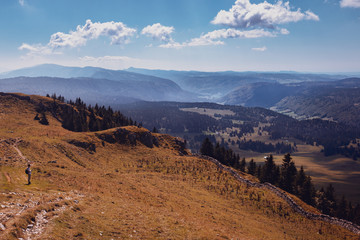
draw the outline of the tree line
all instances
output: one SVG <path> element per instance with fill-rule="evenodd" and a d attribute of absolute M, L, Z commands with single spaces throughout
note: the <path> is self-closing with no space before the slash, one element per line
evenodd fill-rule
<path fill-rule="evenodd" d="M 120 111 L 114 111 L 111 107 L 99 106 L 96 104 L 94 107 L 86 104 L 79 98 L 74 101 L 70 100 L 65 103 L 65 99 L 62 95 L 58 96 L 54 93 L 52 96 L 46 95 L 54 100 L 48 103 L 40 102 L 36 108 L 37 114 L 34 119 L 45 125 L 49 124 L 49 123 L 46 117 L 46 112 L 50 112 L 55 118 L 62 122 L 62 127 L 71 131 L 79 132 L 94 131 L 99 131 L 121 126 L 136 125 L 137 123 L 123 115 Z"/>
<path fill-rule="evenodd" d="M 313 145 L 313 144 L 322 145 L 324 148 L 323 152 L 325 156 L 329 156 L 337 154 L 341 154 L 352 158 L 356 160 L 360 155 L 360 151 L 359 146 L 353 147 L 347 147 L 352 141 L 360 136 L 360 128 L 356 128 L 340 123 L 318 119 L 298 121 L 293 119 L 291 120 L 274 122 L 272 125 L 264 127 L 264 130 L 270 133 L 272 139 L 295 138 L 303 141 L 308 144 Z"/>
<path fill-rule="evenodd" d="M 270 143 L 268 144 L 260 141 L 256 141 L 248 140 L 248 142 L 245 138 L 244 140 L 239 140 L 235 143 L 238 145 L 239 149 L 246 150 L 250 150 L 255 152 L 264 153 L 271 152 L 282 153 L 280 154 L 292 152 L 296 149 L 289 144 L 283 142 L 279 142 L 275 144 Z"/>
<path fill-rule="evenodd" d="M 302 165 L 299 171 L 291 157 L 290 153 L 285 154 L 281 166 L 276 165 L 272 155 L 266 157 L 264 164 L 257 164 L 252 158 L 248 164 L 245 158 L 241 159 L 239 155 L 234 153 L 231 149 L 227 149 L 218 143 L 214 145 L 209 138 L 205 138 L 202 143 L 200 150 L 200 153 L 214 158 L 223 164 L 234 168 L 238 170 L 255 176 L 263 183 L 268 182 L 288 192 L 297 196 L 306 203 L 319 209 L 322 213 L 351 221 L 357 224 L 360 224 L 360 204 L 358 204 L 354 207 L 351 202 L 347 201 L 344 195 L 339 201 L 335 196 L 335 189 L 330 183 L 326 189 L 322 188 L 320 190 L 316 190 L 314 185 L 310 176 L 306 174 Z"/>

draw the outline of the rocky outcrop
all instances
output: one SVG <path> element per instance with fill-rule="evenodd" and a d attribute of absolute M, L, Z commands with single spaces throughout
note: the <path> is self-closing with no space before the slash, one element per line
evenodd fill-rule
<path fill-rule="evenodd" d="M 176 150 L 178 150 L 180 155 L 188 155 L 188 153 L 186 149 L 186 140 L 185 140 L 181 138 L 177 137 L 176 136 L 175 141 Z"/>
<path fill-rule="evenodd" d="M 128 130 L 124 128 L 118 128 L 117 130 L 109 133 L 105 133 L 97 134 L 97 137 L 102 140 L 109 143 L 113 143 L 126 144 L 134 146 L 136 146 L 138 142 L 139 142 L 146 146 L 150 148 L 152 148 L 155 146 L 159 146 L 159 141 L 156 137 L 152 135 L 150 131 L 143 131 L 133 132 Z"/>
<path fill-rule="evenodd" d="M 305 210 L 298 204 L 287 194 L 282 190 L 269 183 L 260 184 L 260 183 L 253 182 L 242 177 L 235 171 L 231 168 L 227 167 L 222 164 L 217 160 L 211 157 L 202 155 L 197 155 L 193 154 L 197 157 L 211 161 L 224 171 L 228 172 L 240 182 L 247 184 L 248 186 L 261 188 L 265 188 L 269 190 L 287 202 L 294 211 L 304 216 L 309 219 L 314 220 L 319 220 L 343 227 L 352 232 L 360 235 L 360 226 L 357 225 L 349 221 L 333 217 L 323 214 L 316 214 L 309 212 Z"/>
<path fill-rule="evenodd" d="M 94 143 L 86 142 L 75 140 L 71 140 L 67 142 L 69 143 L 76 146 L 84 149 L 91 153 L 96 152 L 96 147 Z"/>

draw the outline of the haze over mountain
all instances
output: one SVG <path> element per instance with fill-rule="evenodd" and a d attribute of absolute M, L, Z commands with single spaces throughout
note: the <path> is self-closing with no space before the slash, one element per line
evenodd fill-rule
<path fill-rule="evenodd" d="M 186 71 L 175 71 L 153 70 L 130 68 L 125 71 L 121 70 L 111 70 L 102 68 L 90 67 L 78 68 L 80 67 L 68 67 L 51 64 L 46 64 L 33 67 L 20 69 L 5 73 L 0 74 L 0 78 L 29 77 L 43 77 L 100 79 L 99 83 L 105 79 L 120 82 L 122 82 L 123 92 L 118 92 L 117 97 L 133 98 L 150 101 L 180 101 L 184 102 L 195 101 L 207 101 L 238 105 L 269 107 L 273 106 L 284 97 L 292 94 L 293 90 L 298 91 L 299 87 L 290 84 L 306 82 L 325 82 L 346 78 L 342 75 L 308 74 L 289 72 L 268 73 L 264 72 L 208 72 Z M 55 92 L 48 88 L 44 90 L 40 88 L 41 92 L 33 92 L 39 94 L 46 91 Z M 125 90 L 138 88 L 138 92 Z M 15 86 L 23 89 L 20 82 Z M 31 93 L 31 89 L 27 89 L 26 93 Z M 99 89 L 88 89 L 91 92 Z M 114 88 L 109 85 L 108 90 Z M 109 93 L 112 97 L 114 93 Z M 16 91 L 16 87 L 12 90 Z M 103 89 L 103 94 L 106 94 Z M 258 96 L 259 100 L 255 99 Z M 260 100 L 265 97 L 266 99 Z"/>
<path fill-rule="evenodd" d="M 53 93 L 60 94 L 69 99 L 73 99 L 80 97 L 90 103 L 95 104 L 95 103 L 109 105 L 115 102 L 122 102 L 124 103 L 142 100 L 151 101 L 197 101 L 196 95 L 182 90 L 177 84 L 170 80 L 141 74 L 122 71 L 117 71 L 99 68 L 87 67 L 83 68 L 73 67 L 66 67 L 58 65 L 48 64 L 28 68 L 20 69 L 0 75 L 0 90 L 7 92 L 19 92 L 44 95 Z"/>
<path fill-rule="evenodd" d="M 259 87 L 262 83 L 272 83 L 283 84 L 303 82 L 326 81 L 338 80 L 347 77 L 344 75 L 314 74 L 291 72 L 235 72 L 231 71 L 223 72 L 209 72 L 187 71 L 175 71 L 153 70 L 130 68 L 126 70 L 128 71 L 149 75 L 170 79 L 175 82 L 181 87 L 186 90 L 203 95 L 210 101 L 217 101 L 237 88 L 244 87 L 246 88 L 256 83 Z M 237 105 L 242 103 L 233 103 Z"/>

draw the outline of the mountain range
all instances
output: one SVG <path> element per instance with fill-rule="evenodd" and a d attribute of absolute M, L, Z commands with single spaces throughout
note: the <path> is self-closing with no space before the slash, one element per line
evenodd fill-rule
<path fill-rule="evenodd" d="M 29 94 L 38 94 L 43 95 L 55 93 L 69 99 L 81 98 L 91 104 L 114 105 L 145 101 L 207 102 L 212 102 L 231 105 L 254 106 L 268 108 L 303 119 L 317 117 L 336 120 L 348 123 L 357 120 L 356 113 L 358 101 L 354 98 L 346 98 L 336 97 L 338 104 L 330 104 L 326 99 L 339 95 L 351 95 L 360 84 L 360 78 L 348 78 L 344 75 L 316 74 L 289 72 L 210 72 L 153 70 L 130 68 L 126 70 L 112 70 L 95 67 L 68 67 L 50 64 L 45 64 L 33 67 L 20 69 L 0 74 L 0 91 L 7 92 L 21 92 Z M 315 97 L 317 103 L 316 107 L 317 111 L 313 111 Z M 340 116 L 352 116 L 350 120 Z"/>

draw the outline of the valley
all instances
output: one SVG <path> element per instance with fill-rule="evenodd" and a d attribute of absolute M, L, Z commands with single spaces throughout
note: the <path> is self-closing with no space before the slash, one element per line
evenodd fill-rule
<path fill-rule="evenodd" d="M 264 162 L 264 156 L 272 154 L 276 163 L 280 164 L 285 153 L 291 152 L 297 167 L 303 166 L 306 171 L 311 175 L 318 188 L 323 187 L 331 183 L 335 186 L 338 196 L 344 195 L 350 200 L 355 203 L 360 202 L 360 191 L 357 186 L 360 181 L 360 162 L 341 155 L 324 156 L 324 146 L 311 144 L 290 136 L 274 140 L 265 128 L 270 126 L 278 121 L 281 124 L 292 119 L 285 116 L 268 112 L 264 110 L 213 104 L 180 103 L 154 104 L 148 103 L 143 105 L 139 104 L 120 107 L 121 111 L 139 121 L 146 127 L 150 129 L 156 128 L 163 132 L 182 137 L 187 140 L 188 147 L 194 152 L 198 152 L 202 141 L 207 136 L 223 145 L 232 149 L 248 162 L 252 159 L 261 164 Z M 259 148 L 255 148 L 246 150 L 241 142 L 243 140 L 275 145 L 278 144 L 283 144 L 278 150 L 266 151 L 267 148 L 258 143 L 264 149 L 259 152 Z M 165 111 L 158 111 L 155 109 L 165 109 L 171 108 Z M 195 127 L 193 122 L 199 124 Z M 188 125 L 187 121 L 192 121 Z M 326 127 L 323 131 L 327 132 Z"/>

